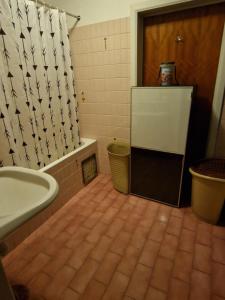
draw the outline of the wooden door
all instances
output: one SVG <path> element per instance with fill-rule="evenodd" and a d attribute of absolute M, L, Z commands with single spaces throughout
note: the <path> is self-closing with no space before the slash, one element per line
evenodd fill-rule
<path fill-rule="evenodd" d="M 191 140 L 192 160 L 198 159 L 204 156 L 206 146 L 209 123 L 217 71 L 225 18 L 225 3 L 213 5 L 157 16 L 152 16 L 145 19 L 144 24 L 143 84 L 144 86 L 159 85 L 158 75 L 160 63 L 167 61 L 175 61 L 177 68 L 177 78 L 180 85 L 197 85 L 197 93 L 193 107 Z M 179 35 L 183 40 L 180 42 L 175 41 Z"/>

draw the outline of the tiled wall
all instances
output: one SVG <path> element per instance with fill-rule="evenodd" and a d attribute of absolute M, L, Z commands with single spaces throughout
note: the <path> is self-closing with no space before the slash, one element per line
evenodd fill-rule
<path fill-rule="evenodd" d="M 107 144 L 111 142 L 116 138 L 121 141 L 129 141 L 130 129 L 130 37 L 130 22 L 129 18 L 124 18 L 111 21 L 79 27 L 75 27 L 70 36 L 71 41 L 72 55 L 75 67 L 76 88 L 79 102 L 81 136 L 84 137 L 96 138 L 98 142 L 99 163 L 100 173 L 109 173 L 109 165 L 106 148 Z"/>
<path fill-rule="evenodd" d="M 97 143 L 95 142 L 74 155 L 69 157 L 55 166 L 51 168 L 46 172 L 53 176 L 57 181 L 59 185 L 59 193 L 55 200 L 53 201 L 51 205 L 33 217 L 7 236 L 4 240 L 8 247 L 9 251 L 13 249 L 20 243 L 29 235 L 42 224 L 60 208 L 73 196 L 84 186 L 82 176 L 81 162 L 95 153 L 97 154 Z"/>

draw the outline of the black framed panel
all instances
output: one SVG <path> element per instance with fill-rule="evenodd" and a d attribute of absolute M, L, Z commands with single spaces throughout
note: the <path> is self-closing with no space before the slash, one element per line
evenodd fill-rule
<path fill-rule="evenodd" d="M 131 147 L 131 178 L 130 189 L 131 193 L 136 195 L 166 203 L 167 204 L 175 206 L 179 206 L 180 187 L 182 178 L 183 162 L 184 157 L 185 156 L 181 155 L 150 150 Z"/>

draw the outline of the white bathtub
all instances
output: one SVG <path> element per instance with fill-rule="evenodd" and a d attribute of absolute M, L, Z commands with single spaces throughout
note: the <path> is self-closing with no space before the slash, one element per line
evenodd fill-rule
<path fill-rule="evenodd" d="M 97 143 L 95 139 L 82 138 L 81 141 L 82 145 L 78 148 L 70 153 L 59 159 L 51 163 L 45 167 L 39 170 L 41 172 L 45 172 L 51 175 L 55 178 L 58 183 L 59 187 L 59 193 L 55 200 L 51 204 L 51 205 L 19 227 L 13 232 L 8 235 L 4 240 L 7 243 L 9 250 L 12 250 L 45 221 L 50 217 L 72 197 L 84 186 L 83 182 L 82 167 L 82 161 L 94 154 L 97 156 Z"/>
<path fill-rule="evenodd" d="M 67 159 L 75 156 L 79 153 L 80 153 L 88 147 L 92 145 L 96 144 L 96 140 L 95 139 L 85 138 L 81 138 L 81 146 L 73 151 L 64 156 L 53 162 L 52 162 L 46 166 L 40 169 L 41 172 L 47 172 L 52 168 L 62 163 L 67 160 Z"/>

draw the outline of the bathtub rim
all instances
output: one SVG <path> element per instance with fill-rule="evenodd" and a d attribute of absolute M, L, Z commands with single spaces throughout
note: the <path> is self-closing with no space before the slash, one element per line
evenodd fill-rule
<path fill-rule="evenodd" d="M 65 160 L 79 152 L 89 146 L 94 144 L 98 140 L 91 138 L 81 138 L 81 146 L 77 148 L 69 153 L 58 159 L 52 162 L 46 166 L 38 170 L 41 172 L 45 172 L 54 167 Z"/>

